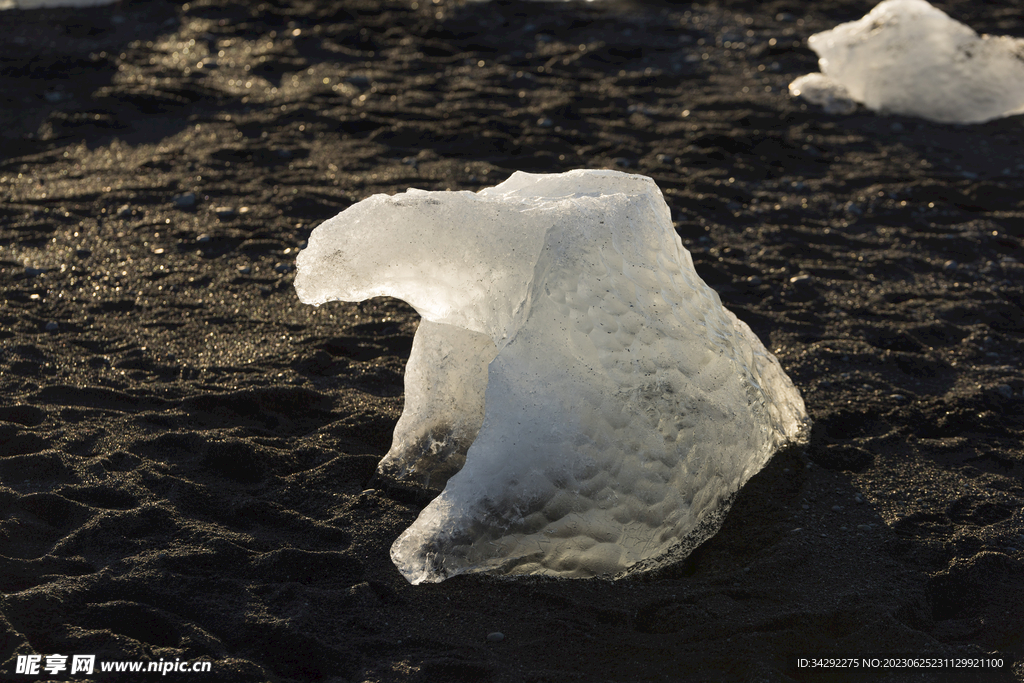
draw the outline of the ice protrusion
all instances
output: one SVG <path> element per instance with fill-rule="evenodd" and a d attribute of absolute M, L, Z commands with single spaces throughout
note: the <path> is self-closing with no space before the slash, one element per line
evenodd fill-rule
<path fill-rule="evenodd" d="M 915 116 L 941 123 L 979 123 L 1024 112 L 1024 40 L 1011 37 L 980 36 L 968 26 L 956 21 L 924 0 L 885 0 L 860 19 L 811 36 L 808 44 L 818 55 L 822 76 L 808 82 L 806 75 L 789 86 L 794 95 L 801 94 L 814 103 L 826 105 L 837 101 L 838 87 L 846 90 L 852 99 L 880 112 Z"/>
<path fill-rule="evenodd" d="M 789 84 L 790 93 L 796 97 L 802 97 L 812 103 L 822 107 L 826 113 L 840 115 L 853 113 L 857 107 L 856 101 L 852 99 L 846 88 L 820 73 L 812 73 L 799 77 Z"/>
<path fill-rule="evenodd" d="M 379 466 L 384 473 L 445 488 L 392 546 L 392 559 L 410 583 L 434 582 L 466 572 L 529 573 L 573 577 L 613 574 L 667 552 L 689 536 L 713 534 L 734 493 L 784 444 L 798 436 L 806 417 L 803 401 L 777 361 L 701 280 L 675 231 L 663 196 L 651 178 L 611 171 L 574 171 L 555 175 L 516 173 L 501 185 L 475 193 L 410 191 L 396 196 L 370 196 L 317 228 L 298 258 L 295 285 L 300 299 L 311 304 L 388 295 L 409 301 L 423 316 L 406 371 L 406 404 L 391 450 Z"/>

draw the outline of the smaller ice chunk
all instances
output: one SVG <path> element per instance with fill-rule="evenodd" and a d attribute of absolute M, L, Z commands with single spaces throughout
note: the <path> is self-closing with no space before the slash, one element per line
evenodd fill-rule
<path fill-rule="evenodd" d="M 808 44 L 818 55 L 822 75 L 808 81 L 805 75 L 790 85 L 791 92 L 835 111 L 842 87 L 852 99 L 878 112 L 916 116 L 941 123 L 979 123 L 1024 112 L 1024 40 L 1010 37 L 980 36 L 968 26 L 956 21 L 924 0 L 885 0 L 860 19 L 811 36 Z"/>

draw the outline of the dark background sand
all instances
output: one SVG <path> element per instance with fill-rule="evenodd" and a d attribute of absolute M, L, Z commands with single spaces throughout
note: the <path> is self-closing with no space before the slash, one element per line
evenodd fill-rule
<path fill-rule="evenodd" d="M 787 83 L 817 66 L 806 37 L 867 12 L 871 4 L 834 0 L 611 5 L 296 0 L 167 2 L 128 0 L 111 8 L 3 13 L 0 59 L 0 678 L 14 678 L 15 654 L 97 654 L 101 660 L 210 659 L 215 671 L 160 680 L 291 681 L 1024 681 L 1024 309 L 1024 118 L 966 127 L 872 114 L 830 116 L 787 96 Z M 621 582 L 458 577 L 438 585 L 408 586 L 390 563 L 388 548 L 424 504 L 415 494 L 366 490 L 402 408 L 402 373 L 418 318 L 400 301 L 304 307 L 291 288 L 295 253 L 316 224 L 372 193 L 420 189 L 480 189 L 517 171 L 554 172 L 580 167 L 619 168 L 652 176 L 662 189 L 698 271 L 778 356 L 806 398 L 815 426 L 807 449 L 778 456 L 742 491 L 721 532 L 683 562 Z M 995 655 L 1015 664 L 1001 671 L 798 672 L 792 655 Z M 939 2 L 940 7 L 983 32 L 1024 36 L 1021 3 Z M 158 680 L 98 673 L 91 680 Z"/>

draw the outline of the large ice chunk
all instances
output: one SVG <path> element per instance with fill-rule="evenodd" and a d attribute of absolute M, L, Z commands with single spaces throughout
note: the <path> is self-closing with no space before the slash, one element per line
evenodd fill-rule
<path fill-rule="evenodd" d="M 876 111 L 916 116 L 941 123 L 977 123 L 1024 112 L 1024 40 L 1010 37 L 979 36 L 974 30 L 950 17 L 924 0 L 885 0 L 860 19 L 811 36 L 808 44 L 818 54 L 820 69 L 826 78 L 847 91 L 850 97 Z M 804 93 L 810 100 L 838 94 L 838 90 L 829 91 L 820 81 L 809 82 L 799 79 L 790 87 L 794 94 Z"/>
<path fill-rule="evenodd" d="M 392 559 L 410 583 L 435 582 L 465 572 L 530 573 L 580 577 L 614 573 L 668 551 L 700 527 L 709 536 L 732 496 L 784 443 L 796 437 L 806 417 L 803 400 L 774 357 L 698 276 L 674 229 L 662 194 L 651 178 L 611 171 L 577 171 L 553 175 L 517 173 L 500 185 L 475 193 L 410 191 L 395 196 L 373 195 L 316 228 L 298 259 L 295 286 L 301 301 L 315 304 L 388 295 L 407 300 L 422 316 L 406 372 L 406 404 L 392 447 L 380 466 L 383 473 L 445 487 L 392 546 Z"/>

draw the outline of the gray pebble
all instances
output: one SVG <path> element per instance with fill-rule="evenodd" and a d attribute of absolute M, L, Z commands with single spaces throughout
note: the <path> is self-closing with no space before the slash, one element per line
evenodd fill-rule
<path fill-rule="evenodd" d="M 628 168 L 633 166 L 633 162 L 629 159 L 624 157 L 618 157 L 613 160 L 614 165 L 624 168 Z"/>
<path fill-rule="evenodd" d="M 44 268 L 28 267 L 28 265 L 25 269 L 25 274 L 30 277 L 35 277 L 44 274 L 47 270 Z"/>
<path fill-rule="evenodd" d="M 58 323 L 54 321 L 46 322 L 45 329 L 47 331 L 58 331 L 59 327 Z"/>
<path fill-rule="evenodd" d="M 839 505 L 835 505 L 831 508 L 833 512 L 841 512 L 843 508 Z"/>
<path fill-rule="evenodd" d="M 545 117 L 543 117 L 537 120 L 537 125 L 543 128 L 550 128 L 554 126 L 554 123 L 552 119 Z"/>
<path fill-rule="evenodd" d="M 220 207 L 215 207 L 214 210 L 215 215 L 220 219 L 227 219 L 235 217 L 237 213 L 235 209 L 231 207 L 222 206 Z"/>
<path fill-rule="evenodd" d="M 291 271 L 293 267 L 291 264 L 281 263 L 277 263 L 274 268 L 275 271 L 282 274 L 287 273 Z"/>
<path fill-rule="evenodd" d="M 195 193 L 190 192 L 176 196 L 173 201 L 176 208 L 181 209 L 190 209 L 196 207 L 197 199 Z"/>
<path fill-rule="evenodd" d="M 906 396 L 901 394 L 895 393 L 889 397 L 893 402 L 900 403 L 905 403 L 907 400 Z"/>
<path fill-rule="evenodd" d="M 1013 397 L 1013 390 L 1009 385 L 1005 384 L 1000 384 L 995 387 L 995 392 L 1004 398 L 1009 399 Z"/>
<path fill-rule="evenodd" d="M 487 635 L 488 642 L 500 642 L 504 640 L 504 634 L 500 632 L 492 632 Z"/>
<path fill-rule="evenodd" d="M 957 269 L 960 265 L 954 260 L 947 260 L 943 266 L 944 270 L 948 271 L 952 271 Z"/>
<path fill-rule="evenodd" d="M 358 88 L 366 88 L 370 86 L 371 82 L 367 76 L 363 75 L 354 75 L 347 78 L 346 82 Z"/>

